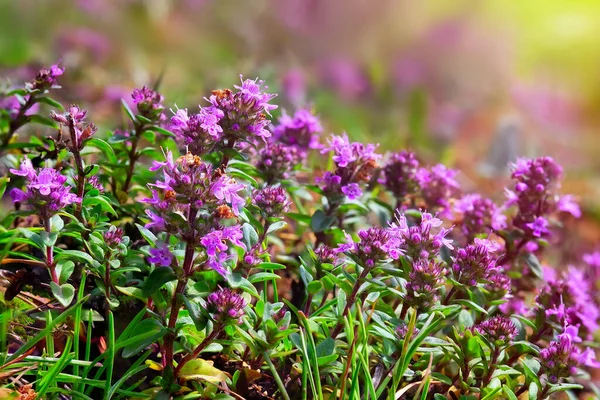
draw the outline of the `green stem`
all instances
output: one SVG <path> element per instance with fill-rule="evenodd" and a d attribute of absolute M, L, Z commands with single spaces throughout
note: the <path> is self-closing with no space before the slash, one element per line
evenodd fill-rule
<path fill-rule="evenodd" d="M 183 358 L 176 368 L 174 374 L 176 380 L 181 370 L 185 364 L 194 359 L 198 357 L 202 350 L 208 346 L 213 340 L 217 339 L 218 335 L 222 332 L 223 327 L 219 325 L 215 327 L 211 333 L 195 348 L 193 352 L 189 353 Z"/>
<path fill-rule="evenodd" d="M 290 398 L 285 388 L 285 386 L 278 373 L 275 366 L 272 362 L 266 350 L 263 354 L 264 359 L 268 366 L 276 382 L 282 397 L 286 400 L 290 400 Z"/>

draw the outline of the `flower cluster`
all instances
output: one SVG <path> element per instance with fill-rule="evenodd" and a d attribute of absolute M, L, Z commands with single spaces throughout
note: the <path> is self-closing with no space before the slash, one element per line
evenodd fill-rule
<path fill-rule="evenodd" d="M 304 153 L 311 149 L 317 149 L 321 147 L 319 140 L 319 136 L 323 129 L 318 118 L 312 114 L 308 109 L 298 109 L 292 117 L 285 113 L 279 118 L 279 124 L 273 128 L 273 139 L 283 144 L 295 147 Z"/>
<path fill-rule="evenodd" d="M 444 223 L 438 218 L 427 212 L 423 212 L 421 216 L 421 220 L 419 224 L 409 225 L 408 217 L 404 213 L 398 212 L 396 218 L 396 222 L 390 224 L 393 235 L 401 240 L 405 254 L 415 260 L 421 258 L 427 259 L 436 257 L 443 246 L 453 250 L 452 240 L 446 237 L 451 230 L 440 226 Z M 434 234 L 434 227 L 437 232 Z"/>
<path fill-rule="evenodd" d="M 541 366 L 541 373 L 546 374 L 547 378 L 550 383 L 556 384 L 563 378 L 569 377 L 576 374 L 578 366 L 587 366 L 596 368 L 600 367 L 600 363 L 595 360 L 594 352 L 589 348 L 582 352 L 575 344 L 582 340 L 567 329 L 548 345 L 548 347 L 540 350 Z"/>
<path fill-rule="evenodd" d="M 235 323 L 240 323 L 245 314 L 244 309 L 248 303 L 246 301 L 242 296 L 228 288 L 222 288 L 208 295 L 206 302 L 208 310 L 216 321 L 222 324 Z"/>
<path fill-rule="evenodd" d="M 107 232 L 103 235 L 105 243 L 108 247 L 114 247 L 118 245 L 123 241 L 123 237 L 124 233 L 122 229 L 114 226 L 111 226 Z"/>
<path fill-rule="evenodd" d="M 455 209 L 462 217 L 460 224 L 461 231 L 469 241 L 479 234 L 487 234 L 491 231 L 497 231 L 506 228 L 506 217 L 497 205 L 493 201 L 478 194 L 469 194 L 462 197 L 455 205 Z"/>
<path fill-rule="evenodd" d="M 458 172 L 448 168 L 441 163 L 430 168 L 419 168 L 416 178 L 421 190 L 421 196 L 426 205 L 428 210 L 433 210 L 437 209 L 444 212 L 450 208 L 449 199 L 453 198 L 460 190 L 460 184 L 454 179 Z"/>
<path fill-rule="evenodd" d="M 62 126 L 67 127 L 69 134 L 68 147 L 74 152 L 78 152 L 83 149 L 85 140 L 89 139 L 96 133 L 98 129 L 96 125 L 92 123 L 88 124 L 85 123 L 85 119 L 87 115 L 87 110 L 83 109 L 76 105 L 71 105 L 65 113 L 61 114 L 56 113 L 52 110 L 51 117 Z M 59 136 L 59 142 L 61 139 Z"/>
<path fill-rule="evenodd" d="M 264 180 L 269 184 L 275 183 L 284 179 L 288 179 L 292 174 L 294 169 L 302 162 L 303 156 L 300 150 L 296 147 L 270 141 L 263 147 L 259 150 L 256 165 L 257 169 L 261 174 Z"/>
<path fill-rule="evenodd" d="M 413 262 L 412 270 L 409 274 L 409 280 L 405 285 L 406 293 L 404 301 L 408 305 L 416 308 L 420 310 L 429 310 L 440 298 L 439 290 L 443 287 L 446 281 L 446 270 L 442 263 L 426 259 L 419 259 Z"/>
<path fill-rule="evenodd" d="M 363 267 L 370 268 L 374 266 L 379 262 L 391 259 L 397 259 L 401 254 L 399 238 L 394 233 L 391 229 L 374 227 L 358 232 L 359 242 L 354 242 L 352 238 L 347 234 L 347 241 L 338 247 L 338 252 L 346 253 L 350 255 Z"/>
<path fill-rule="evenodd" d="M 465 247 L 457 250 L 452 268 L 455 280 L 463 285 L 474 286 L 484 280 L 486 280 L 497 271 L 496 266 L 496 259 L 493 255 L 494 250 L 487 240 L 483 239 L 476 239 L 476 242 Z"/>
<path fill-rule="evenodd" d="M 268 186 L 261 189 L 258 189 L 253 192 L 252 199 L 253 204 L 258 207 L 262 216 L 266 219 L 279 216 L 284 213 L 288 212 L 291 204 L 287 197 L 286 190 L 280 186 Z"/>
<path fill-rule="evenodd" d="M 550 234 L 548 216 L 555 211 L 563 211 L 571 213 L 574 217 L 580 217 L 581 211 L 570 195 L 560 197 L 557 193 L 560 186 L 559 182 L 562 176 L 562 168 L 550 157 L 543 157 L 535 159 L 520 159 L 513 166 L 512 178 L 515 182 L 514 190 L 506 190 L 507 198 L 506 206 L 517 205 L 518 213 L 513 219 L 513 225 L 524 231 L 527 237 L 534 238 L 541 238 L 546 237 Z"/>
<path fill-rule="evenodd" d="M 170 250 L 168 245 L 166 243 L 162 243 L 158 242 L 157 247 L 149 249 L 150 255 L 147 259 L 147 261 L 158 266 L 171 267 L 174 260 L 174 257 Z"/>
<path fill-rule="evenodd" d="M 491 270 L 492 274 L 488 274 L 487 281 L 484 285 L 484 287 L 489 294 L 490 300 L 498 300 L 504 298 L 511 290 L 512 285 L 511 280 L 500 268 L 496 268 Z"/>
<path fill-rule="evenodd" d="M 591 289 L 589 281 L 584 275 L 582 271 L 570 266 L 564 278 L 553 279 L 549 279 L 536 298 L 537 313 L 541 314 L 544 320 L 553 322 L 559 326 L 568 325 L 575 325 L 585 329 L 588 335 L 597 330 L 599 326 L 598 321 L 600 315 L 600 311 L 591 294 Z"/>
<path fill-rule="evenodd" d="M 341 193 L 351 200 L 359 198 L 363 192 L 361 185 L 370 181 L 372 174 L 377 166 L 377 161 L 381 156 L 375 153 L 376 146 L 372 144 L 365 145 L 358 142 L 350 142 L 347 135 L 344 134 L 340 136 L 334 135 L 329 139 L 328 144 L 321 152 L 323 153 L 332 152 L 336 169 L 333 173 L 328 171 L 320 180 L 323 191 L 330 201 L 335 199 L 339 200 L 342 196 Z"/>
<path fill-rule="evenodd" d="M 221 219 L 228 219 L 239 214 L 246 201 L 237 193 L 244 187 L 218 169 L 214 170 L 211 165 L 204 162 L 198 157 L 189 153 L 174 160 L 170 151 L 165 162 L 155 162 L 151 170 L 162 170 L 164 179 L 151 185 L 152 197 L 143 200 L 152 206 L 154 210 L 145 210 L 150 220 L 145 227 L 164 231 L 177 236 L 187 242 L 204 247 L 207 258 L 206 265 L 223 275 L 227 273 L 223 263 L 230 259 L 225 242 L 228 241 L 240 247 L 245 247 L 239 240 L 242 235 L 239 225 L 224 227 L 221 223 Z"/>
<path fill-rule="evenodd" d="M 160 118 L 164 109 L 163 100 L 164 102 L 164 97 L 159 93 L 145 86 L 141 88 L 134 89 L 131 96 L 140 114 L 141 115 L 153 121 Z"/>
<path fill-rule="evenodd" d="M 199 155 L 211 150 L 220 150 L 227 147 L 232 148 L 237 141 L 248 142 L 254 142 L 256 138 L 266 138 L 272 135 L 265 127 L 270 123 L 266 116 L 278 106 L 268 103 L 276 96 L 262 91 L 263 81 L 246 79 L 242 81 L 242 86 L 235 86 L 236 92 L 228 89 L 214 91 L 208 100 L 211 105 L 206 107 L 200 106 L 199 113 L 189 116 L 187 110 L 178 110 L 172 118 L 170 127 L 182 143 L 186 145 L 193 154 Z"/>
<path fill-rule="evenodd" d="M 36 75 L 35 79 L 27 84 L 27 88 L 31 90 L 37 90 L 43 92 L 51 88 L 57 84 L 57 78 L 64 74 L 64 67 L 53 65 L 48 68 L 42 68 Z"/>
<path fill-rule="evenodd" d="M 60 174 L 60 172 L 53 168 L 43 168 L 36 170 L 28 158 L 24 158 L 19 169 L 10 169 L 10 172 L 16 175 L 24 177 L 27 181 L 26 189 L 24 191 L 18 188 L 14 188 L 10 193 L 13 201 L 26 205 L 37 212 L 43 221 L 47 221 L 54 215 L 69 205 L 81 201 L 76 195 L 70 192 L 71 188 L 65 185 L 67 177 Z"/>
<path fill-rule="evenodd" d="M 514 323 L 509 318 L 502 316 L 495 316 L 475 326 L 474 329 L 492 343 L 498 346 L 507 344 L 513 340 L 518 333 L 518 329 Z"/>
<path fill-rule="evenodd" d="M 383 173 L 383 177 L 379 181 L 388 190 L 394 195 L 399 205 L 406 199 L 416 194 L 419 189 L 419 184 L 417 178 L 417 173 L 419 170 L 419 163 L 414 152 L 402 151 L 397 153 L 393 153 L 382 169 Z"/>
<path fill-rule="evenodd" d="M 214 270 L 223 276 L 227 276 L 228 272 L 224 267 L 224 263 L 233 257 L 228 252 L 229 247 L 227 241 L 237 246 L 245 249 L 245 245 L 241 241 L 243 234 L 240 226 L 236 225 L 232 226 L 214 230 L 205 235 L 200 241 L 206 250 L 207 259 L 206 263 L 208 267 Z"/>

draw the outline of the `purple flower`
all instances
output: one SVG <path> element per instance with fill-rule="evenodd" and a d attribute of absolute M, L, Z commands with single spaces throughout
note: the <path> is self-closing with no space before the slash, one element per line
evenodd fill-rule
<path fill-rule="evenodd" d="M 339 261 L 339 253 L 337 250 L 325 245 L 320 245 L 314 252 L 316 257 L 316 261 L 320 264 L 325 264 L 323 263 L 337 265 Z"/>
<path fill-rule="evenodd" d="M 207 309 L 213 315 L 214 320 L 222 324 L 236 323 L 241 324 L 242 318 L 245 314 L 244 309 L 247 304 L 243 297 L 228 288 L 223 288 L 211 293 L 207 298 Z"/>
<path fill-rule="evenodd" d="M 51 118 L 58 122 L 61 126 L 66 128 L 69 134 L 68 146 L 72 152 L 77 152 L 83 149 L 84 141 L 92 137 L 96 133 L 98 129 L 96 125 L 92 123 L 85 125 L 85 118 L 87 115 L 87 110 L 83 109 L 76 105 L 71 105 L 65 113 L 59 114 L 53 111 L 51 113 Z"/>
<path fill-rule="evenodd" d="M 211 106 L 209 107 L 200 107 L 200 111 L 196 114 L 189 116 L 186 109 L 178 109 L 175 113 L 170 122 L 170 128 L 176 135 L 179 141 L 187 147 L 189 151 L 195 154 L 202 154 L 214 146 L 215 143 L 219 143 L 223 135 L 223 129 L 219 123 L 224 116 L 223 111 L 215 107 Z"/>
<path fill-rule="evenodd" d="M 572 196 L 564 196 L 560 197 L 557 193 L 562 175 L 562 169 L 550 156 L 533 159 L 519 159 L 512 167 L 512 178 L 515 182 L 514 190 L 507 190 L 508 199 L 505 206 L 517 205 L 518 210 L 517 214 L 513 219 L 513 225 L 523 230 L 527 235 L 535 237 L 546 237 L 551 233 L 547 228 L 548 223 L 547 216 L 556 211 L 566 211 L 577 217 L 581 213 Z"/>
<path fill-rule="evenodd" d="M 273 135 L 274 139 L 284 144 L 297 147 L 300 151 L 307 151 L 310 149 L 317 149 L 321 147 L 319 141 L 319 135 L 323 129 L 318 118 L 312 114 L 308 109 L 298 109 L 292 117 L 284 113 L 279 119 L 279 124 L 273 128 Z"/>
<path fill-rule="evenodd" d="M 491 199 L 485 198 L 477 194 L 470 194 L 465 196 L 456 203 L 455 209 L 462 214 L 461 229 L 463 233 L 467 238 L 471 239 L 479 234 L 488 233 L 492 230 L 497 231 L 506 228 L 506 216 L 502 214 L 500 210 Z"/>
<path fill-rule="evenodd" d="M 288 98 L 291 103 L 295 105 L 303 103 L 306 96 L 306 81 L 302 71 L 295 69 L 289 71 L 283 76 L 281 86 L 286 98 Z"/>
<path fill-rule="evenodd" d="M 153 208 L 145 211 L 151 221 L 145 226 L 168 232 L 181 238 L 186 241 L 198 244 L 201 237 L 215 229 L 221 229 L 220 220 L 229 219 L 240 213 L 245 201 L 238 193 L 245 185 L 236 183 L 234 179 L 227 175 L 221 170 L 213 170 L 212 165 L 189 153 L 174 160 L 172 155 L 169 151 L 164 162 L 154 162 L 150 171 L 162 171 L 162 179 L 148 185 L 151 189 L 152 197 L 142 200 Z"/>
<path fill-rule="evenodd" d="M 275 187 L 271 186 L 268 186 L 261 189 L 255 190 L 252 197 L 252 201 L 259 209 L 264 218 L 268 218 L 280 216 L 283 213 L 288 212 L 291 204 L 287 197 L 286 190 L 280 186 Z"/>
<path fill-rule="evenodd" d="M 529 314 L 529 310 L 524 301 L 524 300 L 518 297 L 512 297 L 505 303 L 498 305 L 501 312 L 507 315 L 521 315 L 525 316 Z"/>
<path fill-rule="evenodd" d="M 341 191 L 346 195 L 349 200 L 354 200 L 358 198 L 362 195 L 362 190 L 358 184 L 356 183 L 351 183 L 349 184 L 341 187 Z"/>
<path fill-rule="evenodd" d="M 546 374 L 548 381 L 553 384 L 557 383 L 563 378 L 567 378 L 576 374 L 578 366 L 586 366 L 596 368 L 600 368 L 600 364 L 595 358 L 595 353 L 589 348 L 582 352 L 576 345 L 570 332 L 564 332 L 557 336 L 556 340 L 550 342 L 547 348 L 541 350 L 540 354 L 541 368 L 540 373 Z"/>
<path fill-rule="evenodd" d="M 299 151 L 297 147 L 287 145 L 280 143 L 269 143 L 259 151 L 257 163 L 256 165 L 258 170 L 262 175 L 264 179 L 267 183 L 272 184 L 281 180 L 289 178 L 296 166 L 302 162 L 303 154 Z"/>
<path fill-rule="evenodd" d="M 576 218 L 580 218 L 582 214 L 579 204 L 575 200 L 574 196 L 570 195 L 564 195 L 559 198 L 557 205 L 558 210 L 569 213 Z"/>
<path fill-rule="evenodd" d="M 114 226 L 111 226 L 108 231 L 104 233 L 103 237 L 104 237 L 105 244 L 109 247 L 115 247 L 121 243 L 122 242 L 124 233 L 123 230 Z"/>
<path fill-rule="evenodd" d="M 445 212 L 449 207 L 449 199 L 456 195 L 459 191 L 460 187 L 459 183 L 454 179 L 458 172 L 448 168 L 441 163 L 430 168 L 422 168 L 418 170 L 416 178 L 421 189 L 421 195 L 426 204 L 429 209 L 439 209 Z"/>
<path fill-rule="evenodd" d="M 39 90 L 41 93 L 51 88 L 57 84 L 57 78 L 64 73 L 64 68 L 57 65 L 53 65 L 48 68 L 43 68 L 37 73 L 34 81 L 27 83 L 27 88 L 33 90 Z"/>
<path fill-rule="evenodd" d="M 206 265 L 217 272 L 225 278 L 229 272 L 225 267 L 224 263 L 232 258 L 228 253 L 229 247 L 227 243 L 228 242 L 245 249 L 245 245 L 241 241 L 243 234 L 239 225 L 223 228 L 219 230 L 214 230 L 206 234 L 200 241 L 201 245 L 204 247 L 207 257 Z"/>
<path fill-rule="evenodd" d="M 595 252 L 583 255 L 583 260 L 586 264 L 595 269 L 600 269 L 600 251 L 595 251 Z"/>
<path fill-rule="evenodd" d="M 147 258 L 149 262 L 154 264 L 157 266 L 161 266 L 170 267 L 174 258 L 174 257 L 170 251 L 168 246 L 166 243 L 158 242 L 156 248 L 150 248 L 150 256 Z"/>
<path fill-rule="evenodd" d="M 133 101 L 141 115 L 151 120 L 159 118 L 164 108 L 163 104 L 164 98 L 161 94 L 145 86 L 141 88 L 134 89 L 131 95 Z"/>
<path fill-rule="evenodd" d="M 378 227 L 374 227 L 358 232 L 359 242 L 355 243 L 350 236 L 347 235 L 347 242 L 338 247 L 338 251 L 351 254 L 361 266 L 368 268 L 375 266 L 377 262 L 382 262 L 391 259 L 396 259 L 400 256 L 402 251 L 400 248 L 401 242 L 398 237 L 394 235 L 392 230 Z"/>
<path fill-rule="evenodd" d="M 518 333 L 518 329 L 514 323 L 509 318 L 502 316 L 496 316 L 475 326 L 474 329 L 491 342 L 498 346 L 501 345 L 506 345 L 514 339 Z"/>
<path fill-rule="evenodd" d="M 357 142 L 350 142 L 346 133 L 340 136 L 334 135 L 328 140 L 328 147 L 326 147 L 320 152 L 323 154 L 329 152 L 333 152 L 333 159 L 338 167 L 346 167 L 350 164 L 360 160 L 364 162 L 370 160 L 375 161 L 382 157 L 380 155 L 375 153 L 377 145 L 371 144 L 364 145 L 364 144 Z"/>
<path fill-rule="evenodd" d="M 545 236 L 550 232 L 547 228 L 548 222 L 546 218 L 539 216 L 541 217 L 536 217 L 534 221 L 530 223 L 524 224 L 530 230 L 531 234 L 535 237 L 541 237 Z"/>
<path fill-rule="evenodd" d="M 455 278 L 460 284 L 471 286 L 476 286 L 478 282 L 488 279 L 491 274 L 496 271 L 496 259 L 492 255 L 489 247 L 483 244 L 474 244 L 466 247 L 458 249 L 452 268 Z"/>
<path fill-rule="evenodd" d="M 10 194 L 14 202 L 22 203 L 37 211 L 44 222 L 55 214 L 69 205 L 81 201 L 75 194 L 70 193 L 70 188 L 64 185 L 67 179 L 56 170 L 51 168 L 34 169 L 30 160 L 26 158 L 22 161 L 19 169 L 9 169 L 15 175 L 26 177 L 27 183 L 25 191 L 17 188 L 12 189 Z"/>
<path fill-rule="evenodd" d="M 276 109 L 277 106 L 269 103 L 276 95 L 267 93 L 262 91 L 263 81 L 255 80 L 245 80 L 240 76 L 243 82 L 241 86 L 234 86 L 239 91 L 235 92 L 228 89 L 222 90 L 215 90 L 208 100 L 212 106 L 222 112 L 223 116 L 219 123 L 223 130 L 224 134 L 228 140 L 240 140 L 248 142 L 252 142 L 254 138 L 267 138 L 272 135 L 266 128 L 269 122 L 266 116 L 270 115 L 270 111 Z M 264 89 L 269 89 L 265 85 Z"/>
<path fill-rule="evenodd" d="M 453 248 L 451 239 L 445 238 L 451 230 L 441 227 L 443 221 L 429 213 L 423 212 L 420 223 L 409 226 L 407 216 L 399 211 L 396 216 L 396 222 L 390 224 L 390 228 L 395 236 L 401 240 L 407 256 L 415 260 L 421 258 L 433 258 L 438 255 L 442 246 L 452 250 Z"/>
<path fill-rule="evenodd" d="M 104 193 L 105 189 L 98 177 L 98 175 L 94 175 L 88 179 L 87 183 L 95 189 L 99 191 L 100 194 Z"/>
<path fill-rule="evenodd" d="M 484 286 L 489 293 L 492 300 L 496 300 L 504 298 L 511 290 L 511 279 L 500 269 L 496 268 L 496 269 L 491 270 L 487 277 L 487 281 Z"/>
<path fill-rule="evenodd" d="M 11 118 L 13 118 L 17 116 L 21 107 L 21 105 L 17 97 L 13 96 L 7 97 L 0 97 L 0 110 L 6 110 Z"/>
<path fill-rule="evenodd" d="M 377 146 L 372 144 L 365 145 L 358 142 L 350 142 L 347 135 L 345 134 L 339 136 L 333 135 L 328 141 L 328 147 L 322 149 L 321 153 L 332 152 L 336 168 L 335 172 L 328 172 L 319 181 L 324 192 L 331 204 L 339 201 L 343 194 L 356 199 L 359 195 L 360 184 L 370 182 L 372 173 L 377 166 L 377 160 L 382 157 L 374 152 Z"/>
<path fill-rule="evenodd" d="M 223 176 L 213 183 L 210 189 L 213 195 L 220 200 L 229 203 L 235 215 L 239 215 L 241 209 L 245 204 L 245 200 L 237 194 L 240 191 L 246 187 L 242 184 L 236 183 L 234 179 L 226 176 Z"/>
<path fill-rule="evenodd" d="M 419 163 L 414 153 L 406 151 L 402 151 L 397 153 L 393 153 L 383 168 L 383 177 L 378 181 L 385 186 L 387 190 L 391 191 L 399 202 L 417 193 L 419 189 L 417 178 L 417 172 L 419 168 Z"/>
<path fill-rule="evenodd" d="M 406 337 L 408 333 L 408 324 L 404 322 L 401 322 L 396 328 L 395 330 L 397 335 L 400 340 L 404 340 Z M 414 326 L 413 331 L 411 337 L 415 337 L 419 333 L 419 329 L 415 327 Z"/>
<path fill-rule="evenodd" d="M 405 304 L 409 306 L 414 307 L 421 311 L 428 311 L 440 298 L 439 290 L 443 287 L 446 281 L 446 271 L 442 264 L 431 260 L 418 258 L 416 261 L 413 261 L 412 270 L 409 274 L 409 280 L 405 287 L 406 293 L 404 300 Z"/>

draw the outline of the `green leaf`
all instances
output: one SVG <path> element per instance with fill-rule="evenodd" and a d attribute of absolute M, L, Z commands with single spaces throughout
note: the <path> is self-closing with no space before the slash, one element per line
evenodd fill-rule
<path fill-rule="evenodd" d="M 63 306 L 68 307 L 71 303 L 75 295 L 75 291 L 74 287 L 70 284 L 66 283 L 59 286 L 59 285 L 54 282 L 51 282 L 50 285 L 52 292 L 54 296 Z"/>
<path fill-rule="evenodd" d="M 90 255 L 84 252 L 77 250 L 62 250 L 56 255 L 55 260 L 59 261 L 62 260 L 76 260 L 85 262 L 94 267 L 98 267 L 99 263 L 93 259 Z"/>
<path fill-rule="evenodd" d="M 179 377 L 185 380 L 202 380 L 214 383 L 224 382 L 227 378 L 227 375 L 222 371 L 214 367 L 212 361 L 208 361 L 201 359 L 194 359 L 185 364 L 180 370 Z"/>
<path fill-rule="evenodd" d="M 38 249 L 43 250 L 45 245 L 40 235 L 36 233 L 29 229 L 23 228 L 18 228 L 21 233 L 22 233 L 24 237 L 30 240 L 35 244 Z"/>
<path fill-rule="evenodd" d="M 156 241 L 158 240 L 156 236 L 150 231 L 144 227 L 139 224 L 135 223 L 136 226 L 146 241 L 153 246 L 155 246 Z"/>
<path fill-rule="evenodd" d="M 243 240 L 248 250 L 252 248 L 254 245 L 258 243 L 259 238 L 258 234 L 254 228 L 249 224 L 248 223 L 244 223 L 242 227 L 243 236 Z"/>
<path fill-rule="evenodd" d="M 323 285 L 321 281 L 313 281 L 309 283 L 307 287 L 307 291 L 309 294 L 313 294 L 317 293 L 321 290 L 323 289 Z"/>
<path fill-rule="evenodd" d="M 502 388 L 504 392 L 510 400 L 518 400 L 517 396 L 515 394 L 507 385 L 503 385 Z"/>
<path fill-rule="evenodd" d="M 467 310 L 461 310 L 458 317 L 459 325 L 460 323 L 463 327 L 468 328 L 474 325 L 474 321 L 472 316 L 470 312 Z"/>
<path fill-rule="evenodd" d="M 37 124 L 53 128 L 54 129 L 58 129 L 59 127 L 57 123 L 53 120 L 47 117 L 40 115 L 35 114 L 37 115 L 31 115 L 27 117 L 28 121 L 31 123 Z"/>
<path fill-rule="evenodd" d="M 2 198 L 6 190 L 9 179 L 8 177 L 0 177 L 0 198 Z"/>
<path fill-rule="evenodd" d="M 115 286 L 116 289 L 125 295 L 133 297 L 145 302 L 147 301 L 147 296 L 144 296 L 141 288 L 135 287 L 129 287 Z"/>
<path fill-rule="evenodd" d="M 270 225 L 267 231 L 267 234 L 274 232 L 281 229 L 287 225 L 287 222 L 283 221 L 278 221 Z"/>
<path fill-rule="evenodd" d="M 134 114 L 130 108 L 129 107 L 127 103 L 124 99 L 121 100 L 122 106 L 128 117 L 134 124 L 136 123 L 136 119 Z"/>
<path fill-rule="evenodd" d="M 470 300 L 465 299 L 461 299 L 459 300 L 454 300 L 454 302 L 465 306 L 468 308 L 487 315 L 488 313 L 486 310 L 474 302 Z"/>
<path fill-rule="evenodd" d="M 117 158 L 111 145 L 105 141 L 99 138 L 94 137 L 86 141 L 86 147 L 93 147 L 101 150 L 107 159 L 109 164 L 117 164 Z"/>
<path fill-rule="evenodd" d="M 230 175 L 241 179 L 246 181 L 250 183 L 253 187 L 258 188 L 259 186 L 258 182 L 252 177 L 245 172 L 235 168 L 228 168 L 227 171 Z"/>
<path fill-rule="evenodd" d="M 61 217 L 58 214 L 53 216 L 50 220 L 50 231 L 53 232 L 59 232 L 62 230 L 64 226 L 64 222 Z"/>
<path fill-rule="evenodd" d="M 276 279 L 280 279 L 280 276 L 274 273 L 266 272 L 260 272 L 253 275 L 248 278 L 248 281 L 252 283 L 263 282 L 269 280 Z"/>
<path fill-rule="evenodd" d="M 333 338 L 329 337 L 317 344 L 316 349 L 316 353 L 317 357 L 322 357 L 329 356 L 333 354 L 334 354 L 335 348 L 335 341 Z"/>
<path fill-rule="evenodd" d="M 288 268 L 284 265 L 279 263 L 267 262 L 263 262 L 253 267 L 255 268 L 269 270 L 280 270 Z"/>
<path fill-rule="evenodd" d="M 70 277 L 72 274 L 74 270 L 75 265 L 72 261 L 68 260 L 62 260 L 58 262 L 57 261 L 56 270 L 56 271 L 59 277 L 59 281 L 61 284 L 66 282 Z"/>
<path fill-rule="evenodd" d="M 330 227 L 335 220 L 335 217 L 331 216 L 327 216 L 322 210 L 317 210 L 313 215 L 310 222 L 311 229 L 316 233 L 321 232 L 325 230 Z"/>
<path fill-rule="evenodd" d="M 143 320 L 138 324 L 136 326 L 131 333 L 130 337 L 121 344 L 124 345 L 122 355 L 125 359 L 135 355 L 164 336 L 167 332 L 160 323 L 160 322 L 152 318 L 147 319 Z"/>
<path fill-rule="evenodd" d="M 143 285 L 142 290 L 142 295 L 149 297 L 159 290 L 162 286 L 168 282 L 176 280 L 177 278 L 173 271 L 170 267 L 156 267 L 146 279 Z"/>
<path fill-rule="evenodd" d="M 183 295 L 179 294 L 179 298 L 184 302 L 185 307 L 188 311 L 190 317 L 194 323 L 195 326 L 198 331 L 202 331 L 206 327 L 207 321 L 205 314 L 203 314 L 200 307 L 198 303 L 194 302 L 187 297 Z"/>
<path fill-rule="evenodd" d="M 562 384 L 550 384 L 550 388 L 547 393 L 547 395 L 551 395 L 551 394 L 563 391 L 572 390 L 578 390 L 583 389 L 583 386 L 578 384 L 564 383 L 560 383 Z"/>
<path fill-rule="evenodd" d="M 523 256 L 523 258 L 531 270 L 535 275 L 537 277 L 541 279 L 544 279 L 541 265 L 537 257 L 532 253 L 527 253 L 527 254 Z"/>
<path fill-rule="evenodd" d="M 52 107 L 58 108 L 59 110 L 64 111 L 64 108 L 61 103 L 49 97 L 48 97 L 42 96 L 44 97 L 36 97 L 35 100 L 36 103 L 41 103 L 46 104 Z"/>
<path fill-rule="evenodd" d="M 102 195 L 91 197 L 86 197 L 83 201 L 83 206 L 89 206 L 100 205 L 102 211 L 106 213 L 110 213 L 117 217 L 118 215 L 110 203 L 107 197 Z"/>
<path fill-rule="evenodd" d="M 161 127 L 155 126 L 154 126 L 149 129 L 157 133 L 159 133 L 168 137 L 175 137 L 175 134 L 172 132 L 168 130 Z"/>
<path fill-rule="evenodd" d="M 299 222 L 306 224 L 310 224 L 312 219 L 311 216 L 299 213 L 286 213 L 287 217 L 296 221 Z"/>

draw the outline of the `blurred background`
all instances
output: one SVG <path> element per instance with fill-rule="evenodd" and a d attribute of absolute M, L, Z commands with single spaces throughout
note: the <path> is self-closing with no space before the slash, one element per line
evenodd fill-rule
<path fill-rule="evenodd" d="M 160 81 L 160 90 L 170 106 L 195 107 L 214 88 L 233 86 L 240 76 L 264 78 L 271 90 L 280 94 L 276 102 L 291 113 L 298 106 L 313 106 L 329 133 L 346 131 L 355 139 L 380 143 L 382 152 L 409 148 L 417 151 L 426 162 L 442 161 L 462 170 L 464 185 L 498 193 L 496 184 L 507 176 L 506 164 L 518 156 L 552 155 L 566 167 L 567 179 L 564 190 L 581 196 L 587 214 L 598 215 L 600 148 L 598 138 L 600 94 L 600 2 L 595 0 L 512 1 L 444 0 L 250 0 L 77 0 L 72 1 L 0 0 L 0 74 L 16 84 L 30 79 L 39 66 L 61 60 L 67 71 L 60 81 L 65 89 L 59 96 L 63 102 L 78 102 L 90 109 L 90 117 L 104 129 L 118 128 L 114 119 L 121 98 L 128 98 L 132 88 Z"/>

